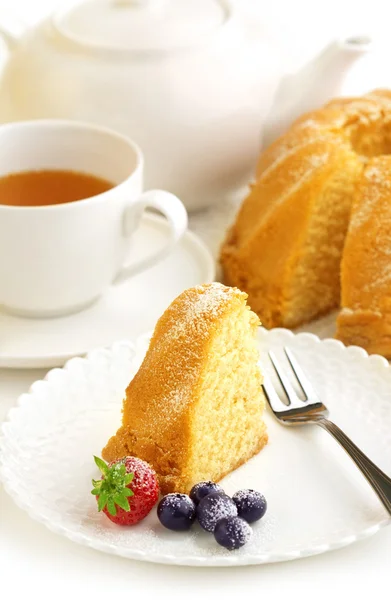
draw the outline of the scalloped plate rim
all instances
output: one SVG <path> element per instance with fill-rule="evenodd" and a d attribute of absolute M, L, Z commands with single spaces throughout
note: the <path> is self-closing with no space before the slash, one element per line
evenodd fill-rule
<path fill-rule="evenodd" d="M 45 515 L 33 509 L 17 491 L 9 483 L 5 474 L 1 448 L 7 425 L 10 421 L 15 411 L 21 410 L 28 397 L 32 398 L 38 393 L 34 388 L 37 384 L 48 382 L 55 371 L 61 371 L 69 375 L 75 362 L 87 363 L 96 359 L 103 353 L 113 353 L 117 347 L 124 346 L 136 350 L 150 334 L 140 335 L 135 342 L 125 340 L 116 342 L 109 347 L 96 348 L 83 357 L 71 357 L 63 367 L 50 369 L 44 378 L 37 381 L 31 385 L 29 390 L 19 396 L 15 404 L 8 412 L 0 428 L 0 480 L 3 484 L 5 490 L 19 508 L 23 510 L 35 521 L 43 524 L 47 529 L 72 541 L 105 553 L 116 555 L 130 559 L 158 564 L 199 567 L 231 567 L 250 566 L 294 560 L 320 554 L 342 548 L 370 537 L 386 526 L 391 524 L 391 517 L 371 526 L 357 534 L 348 535 L 338 541 L 327 544 L 310 545 L 300 550 L 283 553 L 264 553 L 241 557 L 234 554 L 231 556 L 209 557 L 181 556 L 160 553 L 156 555 L 148 553 L 142 550 L 128 550 L 122 547 L 116 547 L 108 543 L 101 543 L 78 532 L 71 532 L 60 525 L 53 523 Z M 391 364 L 383 357 L 379 355 L 370 355 L 363 349 L 357 346 L 345 346 L 341 341 L 331 338 L 321 339 L 316 335 L 310 332 L 295 333 L 285 328 L 276 328 L 270 331 L 260 326 L 260 332 L 266 336 L 273 332 L 282 334 L 292 338 L 304 338 L 316 344 L 332 343 L 349 353 L 353 353 L 357 359 L 357 350 L 361 359 L 369 359 L 374 358 L 387 369 L 391 369 Z"/>

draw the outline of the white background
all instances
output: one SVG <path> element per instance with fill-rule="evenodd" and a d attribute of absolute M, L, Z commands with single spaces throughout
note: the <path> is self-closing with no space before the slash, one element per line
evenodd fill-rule
<path fill-rule="evenodd" d="M 348 595 L 354 598 L 390 597 L 391 528 L 384 529 L 374 537 L 348 548 L 324 555 L 290 563 L 235 569 L 208 569 L 196 570 L 139 563 L 105 555 L 74 544 L 48 531 L 17 508 L 0 488 L 0 598 L 63 598 L 67 597 L 103 599 L 126 598 L 133 600 L 154 596 L 162 598 L 211 598 L 219 594 L 223 598 L 258 598 L 256 599 L 331 597 L 338 599 Z M 241 7 L 257 16 L 264 28 L 272 31 L 287 59 L 287 64 L 298 64 L 335 35 L 371 34 L 381 38 L 388 38 L 390 26 L 391 5 L 385 0 L 360 1 L 290 0 L 235 0 Z M 16 372 L 0 370 L 0 422 L 19 394 L 25 391 L 34 380 L 43 377 L 44 371 Z M 58 0 L 0 0 L 0 16 L 11 11 L 31 23 L 39 20 L 59 4 Z"/>

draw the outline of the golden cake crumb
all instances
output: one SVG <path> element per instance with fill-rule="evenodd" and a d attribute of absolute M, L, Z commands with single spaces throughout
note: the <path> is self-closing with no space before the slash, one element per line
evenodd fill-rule
<path fill-rule="evenodd" d="M 342 312 L 338 320 L 338 337 L 346 343 L 360 345 L 370 352 L 376 352 L 391 358 L 391 284 L 389 262 L 391 244 L 391 91 L 376 90 L 362 97 L 335 99 L 319 109 L 304 115 L 294 123 L 288 131 L 263 152 L 259 160 L 256 179 L 224 241 L 221 251 L 221 262 L 226 283 L 237 286 L 248 293 L 250 305 L 267 328 L 279 326 L 293 328 L 339 307 L 351 309 L 352 314 Z"/>

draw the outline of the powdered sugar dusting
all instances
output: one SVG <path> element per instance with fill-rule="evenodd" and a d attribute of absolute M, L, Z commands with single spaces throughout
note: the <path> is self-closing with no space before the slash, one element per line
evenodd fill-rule
<path fill-rule="evenodd" d="M 180 508 L 183 501 L 183 497 L 184 495 L 177 493 L 172 493 L 168 494 L 164 497 L 167 502 L 168 500 L 171 507 L 175 508 Z"/>
<path fill-rule="evenodd" d="M 391 207 L 391 157 L 381 157 L 372 160 L 364 171 L 363 176 L 363 182 L 365 186 L 363 193 L 364 195 L 358 207 L 353 211 L 350 224 L 350 229 L 361 228 L 371 217 L 378 204 L 386 199 L 390 201 Z M 389 221 L 391 227 L 391 210 L 386 211 L 382 211 L 382 221 L 386 220 Z"/>
<path fill-rule="evenodd" d="M 363 178 L 358 189 L 357 205 L 353 208 L 347 242 L 349 244 L 350 239 L 361 247 L 365 260 L 363 264 L 366 276 L 366 280 L 363 291 L 373 293 L 373 306 L 376 306 L 376 296 L 383 295 L 391 281 L 391 156 L 382 156 L 372 159 L 363 172 Z"/>
<path fill-rule="evenodd" d="M 391 189 L 391 183 L 389 179 L 385 175 L 384 169 L 381 169 L 378 163 L 380 161 L 374 161 L 367 166 L 366 170 L 365 168 L 364 174 L 365 178 L 369 180 L 372 183 L 376 183 L 380 184 L 384 187 Z M 383 158 L 382 162 L 385 160 Z"/>
<path fill-rule="evenodd" d="M 183 404 L 189 396 L 189 391 L 196 376 L 195 369 L 189 369 L 186 375 L 184 373 L 183 382 L 165 394 L 164 400 L 166 409 L 166 425 L 167 427 L 180 415 Z"/>
<path fill-rule="evenodd" d="M 303 158 L 299 166 L 296 163 L 294 173 L 295 179 L 309 176 L 313 172 L 311 171 L 318 168 L 327 163 L 331 153 L 328 151 L 327 144 L 330 144 L 330 137 L 327 137 L 325 144 L 324 151 L 320 153 L 311 152 Z M 276 168 L 287 160 L 291 156 L 293 156 L 302 148 L 303 144 L 298 144 L 296 145 L 289 145 L 281 146 L 278 156 L 262 174 L 260 178 L 270 176 Z M 308 146 L 309 150 L 311 150 L 311 146 L 315 141 L 317 145 L 324 138 L 317 138 L 311 141 L 307 140 L 304 146 Z M 293 170 L 284 165 L 285 171 L 293 173 Z"/>
<path fill-rule="evenodd" d="M 355 313 L 354 312 L 351 308 L 345 307 L 341 309 L 340 314 L 342 316 L 351 316 Z"/>
<path fill-rule="evenodd" d="M 151 466 L 144 461 L 136 457 L 131 456 L 123 459 L 126 469 L 126 473 L 134 473 L 134 479 L 128 487 L 135 491 L 143 490 L 143 494 L 153 495 L 154 491 L 157 486 L 157 475 Z"/>
<path fill-rule="evenodd" d="M 313 177 L 316 170 L 322 168 L 330 159 L 331 154 L 325 144 L 324 151 L 319 153 L 311 152 L 302 158 L 300 162 L 294 161 L 289 165 L 282 164 L 284 171 L 284 176 L 287 182 L 285 191 L 278 196 L 270 205 L 270 210 L 275 210 L 277 206 L 282 204 L 292 195 L 302 188 L 305 183 Z M 292 148 L 285 155 L 284 153 L 267 168 L 262 174 L 257 185 L 261 186 L 264 185 L 268 186 L 270 180 L 275 177 L 274 169 L 285 160 L 290 153 L 294 154 L 301 146 Z M 309 152 L 311 149 L 311 142 L 308 145 Z"/>
<path fill-rule="evenodd" d="M 246 489 L 242 489 L 235 493 L 233 498 L 235 502 L 240 503 L 245 501 L 247 506 L 250 508 L 254 506 L 258 505 L 261 494 L 253 490 Z"/>
<path fill-rule="evenodd" d="M 217 524 L 218 529 L 223 528 L 224 530 L 224 537 L 226 541 L 233 548 L 241 547 L 248 543 L 251 538 L 253 533 L 252 529 L 248 523 L 244 520 L 238 517 L 236 517 L 229 519 L 225 519 Z"/>
<path fill-rule="evenodd" d="M 156 402 L 156 411 L 149 412 L 149 421 L 152 432 L 156 426 L 155 419 L 158 419 L 160 428 L 169 429 L 181 415 L 185 404 L 191 399 L 199 376 L 205 342 L 211 334 L 212 325 L 220 316 L 234 297 L 245 299 L 244 294 L 238 290 L 216 283 L 197 286 L 186 291 L 167 309 L 157 327 L 157 335 L 153 339 L 150 350 L 145 358 L 148 362 L 147 367 L 151 377 L 158 377 L 161 384 L 155 399 L 150 398 L 150 403 Z M 165 420 L 160 419 L 161 406 L 165 405 Z"/>
<path fill-rule="evenodd" d="M 229 496 L 216 492 L 208 495 L 201 501 L 197 508 L 197 514 L 201 527 L 207 531 L 213 532 L 218 521 L 224 518 L 237 516 L 237 507 Z"/>
<path fill-rule="evenodd" d="M 182 322 L 177 324 L 177 329 L 185 327 L 196 320 L 202 320 L 206 314 L 216 318 L 221 312 L 222 306 L 228 302 L 235 294 L 235 290 L 225 286 L 217 282 L 204 286 L 200 285 L 193 288 L 198 294 L 195 301 L 193 295 L 189 298 L 184 297 L 185 307 L 185 318 Z"/>
<path fill-rule="evenodd" d="M 182 352 L 187 354 L 188 358 L 195 358 L 199 355 L 194 340 L 207 337 L 210 333 L 210 328 L 211 322 L 218 318 L 222 313 L 224 309 L 234 296 L 245 296 L 239 291 L 216 282 L 211 284 L 195 287 L 181 295 L 180 300 L 180 311 L 178 315 L 178 305 L 172 305 L 166 310 L 175 317 L 170 327 L 160 339 L 159 344 L 173 343 L 182 342 Z M 167 370 L 175 369 L 175 365 L 171 365 L 168 361 L 167 366 Z M 191 364 L 190 359 L 187 363 Z"/>
<path fill-rule="evenodd" d="M 391 263 L 387 264 L 389 265 L 384 265 L 380 268 L 376 267 L 372 281 L 368 281 L 365 291 L 373 292 L 375 294 L 381 294 L 385 287 L 387 290 L 391 281 Z"/>

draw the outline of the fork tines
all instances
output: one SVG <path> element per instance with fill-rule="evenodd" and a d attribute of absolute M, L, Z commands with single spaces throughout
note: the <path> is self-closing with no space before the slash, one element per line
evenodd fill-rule
<path fill-rule="evenodd" d="M 290 407 L 301 406 L 307 401 L 318 402 L 317 396 L 311 384 L 301 368 L 292 352 L 288 347 L 284 347 L 284 351 L 290 365 L 299 385 L 302 390 L 305 397 L 304 401 L 299 398 L 285 371 L 273 351 L 269 351 L 268 355 L 288 400 Z M 264 380 L 263 387 L 268 400 L 273 410 L 278 412 L 287 407 L 282 406 L 282 401 L 276 391 L 269 377 L 264 374 Z"/>

